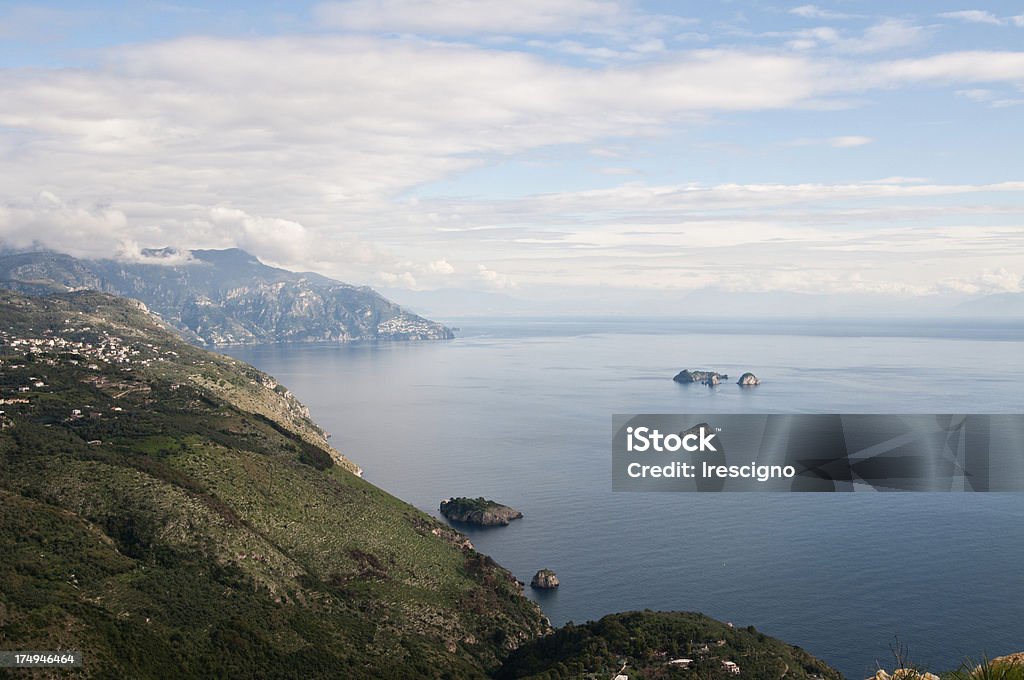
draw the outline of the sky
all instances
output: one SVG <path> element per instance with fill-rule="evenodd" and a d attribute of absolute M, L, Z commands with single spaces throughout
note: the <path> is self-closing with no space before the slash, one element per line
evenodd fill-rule
<path fill-rule="evenodd" d="M 399 299 L 475 311 L 481 303 L 517 311 L 657 312 L 705 293 L 711 299 L 790 301 L 795 294 L 840 297 L 903 310 L 1024 289 L 1024 1 L 1014 2 L 632 2 L 621 0 L 345 0 L 338 2 L 140 2 L 0 4 L 0 245 L 13 249 L 48 248 L 80 256 L 143 260 L 145 248 L 243 248 L 269 263 L 376 287 Z"/>

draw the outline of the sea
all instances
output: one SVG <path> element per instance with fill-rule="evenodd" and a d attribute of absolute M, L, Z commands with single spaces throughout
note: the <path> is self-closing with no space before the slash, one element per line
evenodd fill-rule
<path fill-rule="evenodd" d="M 623 413 L 1024 413 L 1024 322 L 785 320 L 737 323 L 715 319 L 457 319 L 458 337 L 450 341 L 361 344 L 274 345 L 231 348 L 226 352 L 272 374 L 310 408 L 314 419 L 332 434 L 332 444 L 363 467 L 366 479 L 436 517 L 441 498 L 482 495 L 522 510 L 524 518 L 502 528 L 457 527 L 526 584 L 539 568 L 555 569 L 562 584 L 556 591 L 528 591 L 555 625 L 596 619 L 611 612 L 648 609 L 698 611 L 738 626 L 750 626 L 804 648 L 855 680 L 893 666 L 893 648 L 905 648 L 911 661 L 935 672 L 957 669 L 964 660 L 1024 651 L 1024 493 L 670 493 L 612 492 L 611 416 Z M 763 381 L 756 389 L 742 389 L 728 381 L 714 389 L 671 381 L 682 368 L 716 370 L 734 377 L 751 370 Z"/>

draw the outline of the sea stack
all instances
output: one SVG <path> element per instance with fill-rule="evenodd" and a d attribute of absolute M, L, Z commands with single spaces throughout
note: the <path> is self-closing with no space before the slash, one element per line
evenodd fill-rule
<path fill-rule="evenodd" d="M 738 385 L 745 386 L 755 386 L 760 384 L 760 380 L 758 379 L 756 375 L 750 372 L 746 372 L 742 374 L 737 382 Z"/>
<path fill-rule="evenodd" d="M 546 568 L 540 570 L 536 573 L 531 581 L 531 587 L 537 589 L 554 589 L 559 587 L 560 583 L 555 572 Z"/>

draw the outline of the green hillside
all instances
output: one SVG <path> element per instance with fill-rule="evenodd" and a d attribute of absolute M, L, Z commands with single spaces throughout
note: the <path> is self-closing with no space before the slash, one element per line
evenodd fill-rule
<path fill-rule="evenodd" d="M 760 633 L 752 627 L 736 628 L 697 613 L 644 611 L 608 615 L 597 621 L 579 625 L 569 624 L 550 635 L 523 646 L 514 652 L 495 676 L 500 679 L 529 678 L 549 680 L 576 678 L 611 678 L 621 673 L 633 680 L 752 680 L 842 680 L 841 674 L 801 649 Z"/>
<path fill-rule="evenodd" d="M 0 556 L 0 643 L 3 649 L 78 649 L 85 653 L 85 668 L 58 677 L 236 677 L 473 678 L 495 669 L 510 649 L 548 630 L 546 619 L 508 572 L 475 551 L 461 534 L 361 479 L 354 465 L 331 447 L 301 405 L 272 379 L 243 363 L 186 345 L 136 303 L 89 291 L 35 299 L 0 291 Z"/>

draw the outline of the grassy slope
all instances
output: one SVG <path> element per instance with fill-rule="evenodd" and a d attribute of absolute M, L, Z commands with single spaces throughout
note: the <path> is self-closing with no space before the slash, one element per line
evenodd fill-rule
<path fill-rule="evenodd" d="M 83 675 L 97 677 L 305 677 L 321 675 L 356 677 L 476 677 L 495 666 L 508 649 L 546 629 L 540 610 L 523 598 L 510 574 L 474 551 L 453 530 L 358 478 L 286 391 L 249 366 L 187 346 L 131 302 L 89 292 L 35 300 L 0 293 L 0 330 L 10 337 L 66 337 L 100 343 L 105 332 L 140 352 L 129 366 L 98 361 L 96 370 L 56 350 L 27 355 L 23 347 L 1 349 L 0 397 L 28 397 L 31 403 L 6 405 L 0 450 L 0 643 L 5 649 L 79 648 L 87 657 Z M 33 376 L 47 384 L 22 395 L 16 389 Z M 72 408 L 80 408 L 87 417 L 67 420 Z"/>

